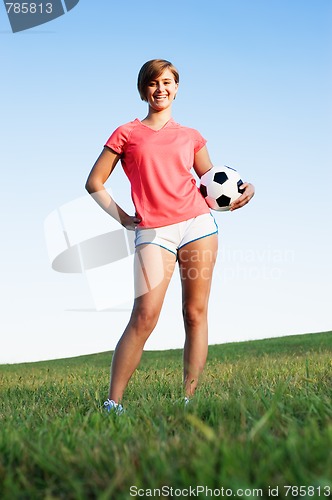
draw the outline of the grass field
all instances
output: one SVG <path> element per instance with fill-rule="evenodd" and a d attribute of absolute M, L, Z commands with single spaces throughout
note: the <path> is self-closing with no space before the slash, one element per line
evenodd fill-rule
<path fill-rule="evenodd" d="M 256 341 L 211 346 L 205 373 L 195 397 L 186 408 L 183 404 L 181 350 L 145 352 L 140 366 L 131 381 L 123 402 L 127 412 L 123 415 L 106 415 L 101 407 L 107 393 L 111 352 L 56 361 L 0 366 L 1 391 L 0 406 L 0 500 L 31 499 L 79 499 L 182 498 L 332 498 L 332 332 Z"/>

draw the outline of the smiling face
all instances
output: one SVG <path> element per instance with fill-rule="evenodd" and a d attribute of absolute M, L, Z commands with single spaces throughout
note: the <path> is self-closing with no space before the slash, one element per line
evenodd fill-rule
<path fill-rule="evenodd" d="M 162 77 L 164 73 L 168 71 L 167 76 L 169 78 L 177 84 L 179 83 L 179 75 L 178 71 L 174 65 L 170 61 L 163 59 L 153 59 L 146 62 L 141 68 L 139 72 L 137 82 L 137 86 L 140 96 L 143 101 L 148 101 L 147 96 L 147 92 L 148 88 L 152 85 L 156 85 L 158 80 Z"/>
<path fill-rule="evenodd" d="M 175 97 L 178 90 L 178 84 L 175 80 L 174 75 L 170 69 L 166 69 L 157 77 L 156 77 L 148 83 L 145 89 L 145 96 L 148 103 L 150 107 L 157 111 L 161 111 L 170 107 Z"/>

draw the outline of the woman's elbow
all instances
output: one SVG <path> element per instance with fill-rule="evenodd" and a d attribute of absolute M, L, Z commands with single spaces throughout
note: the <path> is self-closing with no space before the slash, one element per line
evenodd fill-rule
<path fill-rule="evenodd" d="M 89 176 L 85 184 L 85 188 L 88 193 L 90 194 L 94 193 L 97 189 L 96 188 L 95 183 L 91 177 Z"/>
<path fill-rule="evenodd" d="M 88 178 L 85 184 L 85 187 L 86 191 L 90 194 L 92 192 L 91 189 L 91 184 L 89 180 Z"/>

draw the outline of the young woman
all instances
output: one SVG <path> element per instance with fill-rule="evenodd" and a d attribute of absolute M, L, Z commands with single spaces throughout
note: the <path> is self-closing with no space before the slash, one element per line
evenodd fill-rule
<path fill-rule="evenodd" d="M 86 185 L 87 190 L 101 207 L 127 229 L 136 231 L 134 268 L 135 298 L 130 319 L 113 355 L 109 396 L 104 404 L 107 410 L 122 411 L 120 403 L 129 380 L 140 361 L 145 343 L 157 323 L 167 288 L 177 261 L 179 266 L 182 289 L 182 304 L 185 334 L 184 355 L 184 379 L 185 401 L 193 395 L 206 361 L 208 346 L 208 333 L 207 314 L 212 275 L 217 253 L 218 240 L 216 223 L 198 189 L 194 178 L 190 171 L 192 167 L 200 178 L 212 166 L 206 146 L 206 141 L 196 130 L 179 125 L 171 117 L 172 105 L 178 91 L 179 83 L 179 72 L 169 61 L 157 59 L 146 62 L 138 74 L 138 88 L 141 98 L 148 103 L 148 114 L 141 122 L 138 118 L 117 128 L 105 144 L 104 149 L 90 172 Z M 131 184 L 132 198 L 136 212 L 134 216 L 127 214 L 106 192 L 104 185 L 119 160 Z M 245 205 L 254 196 L 254 187 L 246 182 L 244 194 L 232 204 L 231 210 L 235 210 Z"/>

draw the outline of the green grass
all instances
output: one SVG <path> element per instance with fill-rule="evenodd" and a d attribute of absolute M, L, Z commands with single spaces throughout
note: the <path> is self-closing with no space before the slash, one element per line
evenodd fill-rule
<path fill-rule="evenodd" d="M 248 489 L 253 498 L 274 498 L 268 494 L 269 488 L 279 488 L 278 498 L 297 498 L 297 487 L 304 486 L 298 498 L 323 498 L 332 497 L 332 435 L 332 332 L 211 346 L 208 361 L 199 389 L 188 407 L 184 408 L 182 400 L 182 354 L 180 350 L 145 352 L 140 366 L 130 382 L 123 403 L 127 411 L 121 416 L 103 414 L 101 406 L 107 392 L 111 352 L 62 360 L 14 365 L 0 366 L 0 500 L 31 499 L 74 499 L 130 499 L 130 486 L 144 489 L 140 498 L 150 498 L 153 490 L 167 485 L 174 488 L 173 498 L 184 498 L 186 491 L 180 495 L 180 489 L 201 486 L 219 490 L 221 499 L 221 487 L 233 493 L 232 498 L 249 498 L 236 491 Z M 209 491 L 200 494 L 198 498 L 211 498 Z M 286 484 L 294 487 L 287 493 Z M 155 498 L 165 498 L 156 492 Z"/>

